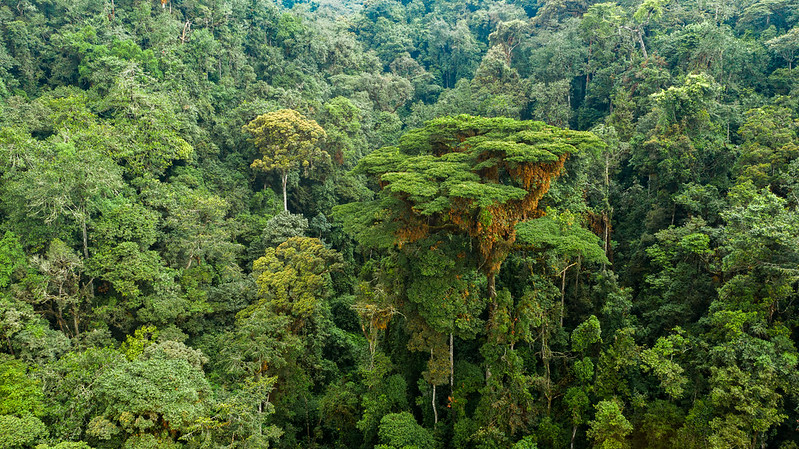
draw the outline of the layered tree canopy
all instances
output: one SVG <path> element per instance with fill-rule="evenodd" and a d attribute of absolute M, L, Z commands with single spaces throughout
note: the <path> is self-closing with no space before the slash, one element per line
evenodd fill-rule
<path fill-rule="evenodd" d="M 405 134 L 397 145 L 376 150 L 362 159 L 355 170 L 377 178 L 383 193 L 383 199 L 371 204 L 342 206 L 338 213 L 345 221 L 345 226 L 355 229 L 355 222 L 367 217 L 358 210 L 377 211 L 371 218 L 393 230 L 399 245 L 415 241 L 440 231 L 465 234 L 474 239 L 484 260 L 483 272 L 495 274 L 515 241 L 515 226 L 519 221 L 539 217 L 538 203 L 562 168 L 569 155 L 584 150 L 603 147 L 603 143 L 590 133 L 560 129 L 540 122 L 461 115 L 433 120 L 424 127 Z"/>
<path fill-rule="evenodd" d="M 423 449 L 728 449 L 797 449 L 799 428 L 799 0 L 626 0 L 256 0 L 128 1 L 0 0 L 0 449 Z"/>

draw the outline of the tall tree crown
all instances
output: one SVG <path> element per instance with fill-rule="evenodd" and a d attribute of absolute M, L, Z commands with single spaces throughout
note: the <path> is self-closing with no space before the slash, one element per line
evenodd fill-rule
<path fill-rule="evenodd" d="M 251 141 L 261 153 L 262 157 L 251 164 L 253 168 L 265 171 L 277 170 L 283 172 L 312 165 L 315 159 L 324 158 L 328 155 L 315 144 L 326 136 L 324 129 L 314 121 L 291 109 L 285 109 L 258 116 L 242 128 L 252 135 Z"/>
<path fill-rule="evenodd" d="M 515 226 L 519 221 L 539 216 L 538 203 L 562 168 L 569 154 L 603 144 L 593 134 L 556 128 L 537 121 L 521 121 L 505 118 L 487 118 L 461 115 L 454 117 L 444 117 L 428 122 L 425 127 L 407 132 L 396 147 L 386 147 L 372 153 L 361 160 L 356 170 L 377 178 L 387 200 L 399 203 L 402 207 L 384 211 L 396 224 L 395 236 L 398 244 L 413 242 L 439 230 L 465 234 L 477 240 L 484 261 L 483 272 L 495 274 L 515 240 Z"/>

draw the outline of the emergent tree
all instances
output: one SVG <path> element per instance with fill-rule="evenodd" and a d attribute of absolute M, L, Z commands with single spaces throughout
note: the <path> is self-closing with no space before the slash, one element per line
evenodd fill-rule
<path fill-rule="evenodd" d="M 251 165 L 253 169 L 265 171 L 279 171 L 281 178 L 284 210 L 288 212 L 287 203 L 287 187 L 288 177 L 291 172 L 302 167 L 306 173 L 313 163 L 329 159 L 329 155 L 316 144 L 326 136 L 324 129 L 313 120 L 307 118 L 295 110 L 285 109 L 258 116 L 242 128 L 253 136 L 250 140 L 260 152 L 262 157 L 254 161 Z"/>

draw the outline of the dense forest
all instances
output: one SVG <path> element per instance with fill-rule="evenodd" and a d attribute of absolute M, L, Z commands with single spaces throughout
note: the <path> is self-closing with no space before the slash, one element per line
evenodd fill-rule
<path fill-rule="evenodd" d="M 205 448 L 517 448 L 799 448 L 799 68 L 799 0 L 642 0 L 598 3 L 588 0 L 170 0 L 0 0 L 0 449 Z"/>

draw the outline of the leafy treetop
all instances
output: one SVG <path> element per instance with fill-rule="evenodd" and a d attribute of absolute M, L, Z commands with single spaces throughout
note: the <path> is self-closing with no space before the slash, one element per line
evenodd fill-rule
<path fill-rule="evenodd" d="M 325 135 L 324 130 L 313 120 L 308 119 L 298 112 L 290 109 L 285 109 L 257 116 L 253 121 L 244 126 L 244 130 L 252 134 L 252 142 L 262 153 L 262 158 L 253 162 L 252 167 L 267 171 L 272 170 L 284 171 L 302 167 L 308 167 L 312 162 L 313 156 L 322 151 L 315 148 L 315 143 Z"/>
<path fill-rule="evenodd" d="M 355 170 L 377 178 L 383 190 L 382 207 L 374 219 L 393 228 L 398 245 L 415 241 L 440 230 L 467 235 L 478 241 L 480 253 L 484 260 L 482 270 L 491 276 L 495 275 L 514 242 L 516 234 L 515 225 L 520 221 L 541 216 L 537 203 L 547 191 L 553 178 L 559 174 L 568 155 L 603 143 L 591 133 L 562 129 L 534 121 L 522 121 L 506 118 L 488 118 L 460 115 L 432 120 L 425 127 L 408 132 L 401 139 L 398 146 L 379 149 L 362 159 Z M 374 210 L 375 203 L 367 205 L 347 205 L 339 210 L 339 216 L 359 214 L 358 210 Z M 344 226 L 358 232 L 352 220 L 364 219 L 362 215 L 351 219 Z"/>
<path fill-rule="evenodd" d="M 242 128 L 252 135 L 251 141 L 260 152 L 262 157 L 251 164 L 252 168 L 263 171 L 278 171 L 281 176 L 284 198 L 284 210 L 287 210 L 286 195 L 286 186 L 289 173 L 301 167 L 306 170 L 316 161 L 329 159 L 328 153 L 318 147 L 317 143 L 326 137 L 324 129 L 315 121 L 307 118 L 295 110 L 289 109 L 285 109 L 258 116 Z"/>

